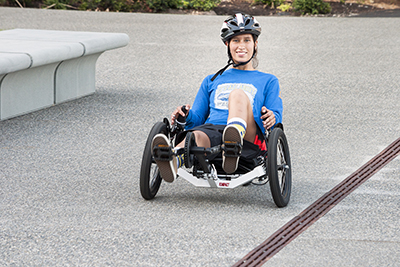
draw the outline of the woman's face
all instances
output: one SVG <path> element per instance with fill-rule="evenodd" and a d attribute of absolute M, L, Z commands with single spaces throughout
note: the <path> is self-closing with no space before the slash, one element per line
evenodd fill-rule
<path fill-rule="evenodd" d="M 255 42 L 254 42 L 252 34 L 243 34 L 236 36 L 231 39 L 229 44 L 232 57 L 233 61 L 236 63 L 245 62 L 249 60 L 253 55 L 254 49 L 257 45 L 257 41 Z M 248 63 L 251 65 L 251 62 Z"/>

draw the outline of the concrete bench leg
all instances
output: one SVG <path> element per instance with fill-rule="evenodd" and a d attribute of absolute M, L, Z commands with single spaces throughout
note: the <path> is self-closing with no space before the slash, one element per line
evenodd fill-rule
<path fill-rule="evenodd" d="M 2 120 L 28 113 L 54 105 L 54 74 L 57 67 L 58 63 L 51 64 L 15 72 L 4 75 L 2 79 L 0 79 L 0 119 Z"/>
<path fill-rule="evenodd" d="M 94 93 L 95 91 L 95 68 L 98 57 L 103 53 L 98 53 L 78 58 L 65 61 L 60 63 L 56 70 L 55 77 L 55 104 L 71 100 Z"/>

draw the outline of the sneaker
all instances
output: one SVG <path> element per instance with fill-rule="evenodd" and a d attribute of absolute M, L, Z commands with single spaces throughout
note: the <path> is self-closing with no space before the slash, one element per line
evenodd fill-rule
<path fill-rule="evenodd" d="M 176 157 L 172 150 L 172 147 L 168 138 L 163 134 L 158 134 L 153 137 L 151 148 L 152 146 L 152 153 L 160 172 L 161 177 L 167 182 L 171 183 L 176 179 L 177 175 L 177 164 Z M 158 155 L 154 156 L 154 148 L 156 147 L 158 148 L 163 152 Z"/>
<path fill-rule="evenodd" d="M 238 166 L 239 158 L 241 153 L 241 149 L 243 144 L 243 140 L 240 133 L 239 129 L 233 125 L 227 125 L 224 130 L 222 139 L 225 147 L 225 152 L 224 150 L 222 154 L 223 158 L 223 165 L 222 163 L 223 168 L 226 173 L 230 174 L 235 172 Z"/>

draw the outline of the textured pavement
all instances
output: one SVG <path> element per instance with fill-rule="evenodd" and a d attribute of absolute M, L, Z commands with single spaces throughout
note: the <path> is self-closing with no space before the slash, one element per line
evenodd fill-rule
<path fill-rule="evenodd" d="M 163 183 L 154 202 L 142 200 L 139 190 L 139 173 L 143 147 L 151 126 L 172 112 L 179 104 L 192 103 L 202 79 L 226 65 L 226 51 L 218 35 L 224 16 L 201 16 L 154 14 L 106 13 L 5 8 L 0 8 L 0 29 L 25 28 L 61 30 L 117 32 L 127 33 L 131 40 L 127 47 L 104 53 L 97 62 L 96 94 L 12 119 L 0 122 L 0 266 L 231 266 L 292 218 L 352 173 L 400 136 L 400 18 L 348 18 L 258 17 L 263 29 L 259 42 L 259 69 L 276 75 L 280 81 L 284 103 L 284 124 L 290 147 L 293 169 L 293 191 L 289 207 L 279 209 L 274 205 L 268 186 L 251 186 L 228 190 L 215 190 L 195 188 L 182 179 L 170 184 Z M 400 258 L 400 161 L 399 156 L 371 178 L 265 264 L 265 266 L 397 266 Z"/>

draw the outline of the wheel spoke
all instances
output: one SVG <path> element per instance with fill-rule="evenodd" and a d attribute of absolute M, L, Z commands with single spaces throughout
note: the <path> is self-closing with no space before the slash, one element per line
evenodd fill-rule
<path fill-rule="evenodd" d="M 285 189 L 286 183 L 286 171 L 289 167 L 286 163 L 284 151 L 281 139 L 278 139 L 277 148 L 277 164 L 278 178 L 280 190 L 283 195 Z"/>
<path fill-rule="evenodd" d="M 278 146 L 278 151 L 282 165 L 284 163 L 286 163 L 284 154 L 283 147 L 280 140 L 279 139 Z"/>
<path fill-rule="evenodd" d="M 152 167 L 150 183 L 150 188 L 153 188 L 155 184 L 157 181 L 157 180 L 159 173 L 158 166 L 156 164 L 152 164 Z"/>
<path fill-rule="evenodd" d="M 283 171 L 281 179 L 281 184 L 280 182 L 281 186 L 280 184 L 281 193 L 283 194 L 285 188 L 286 182 L 285 175 L 285 171 Z"/>

